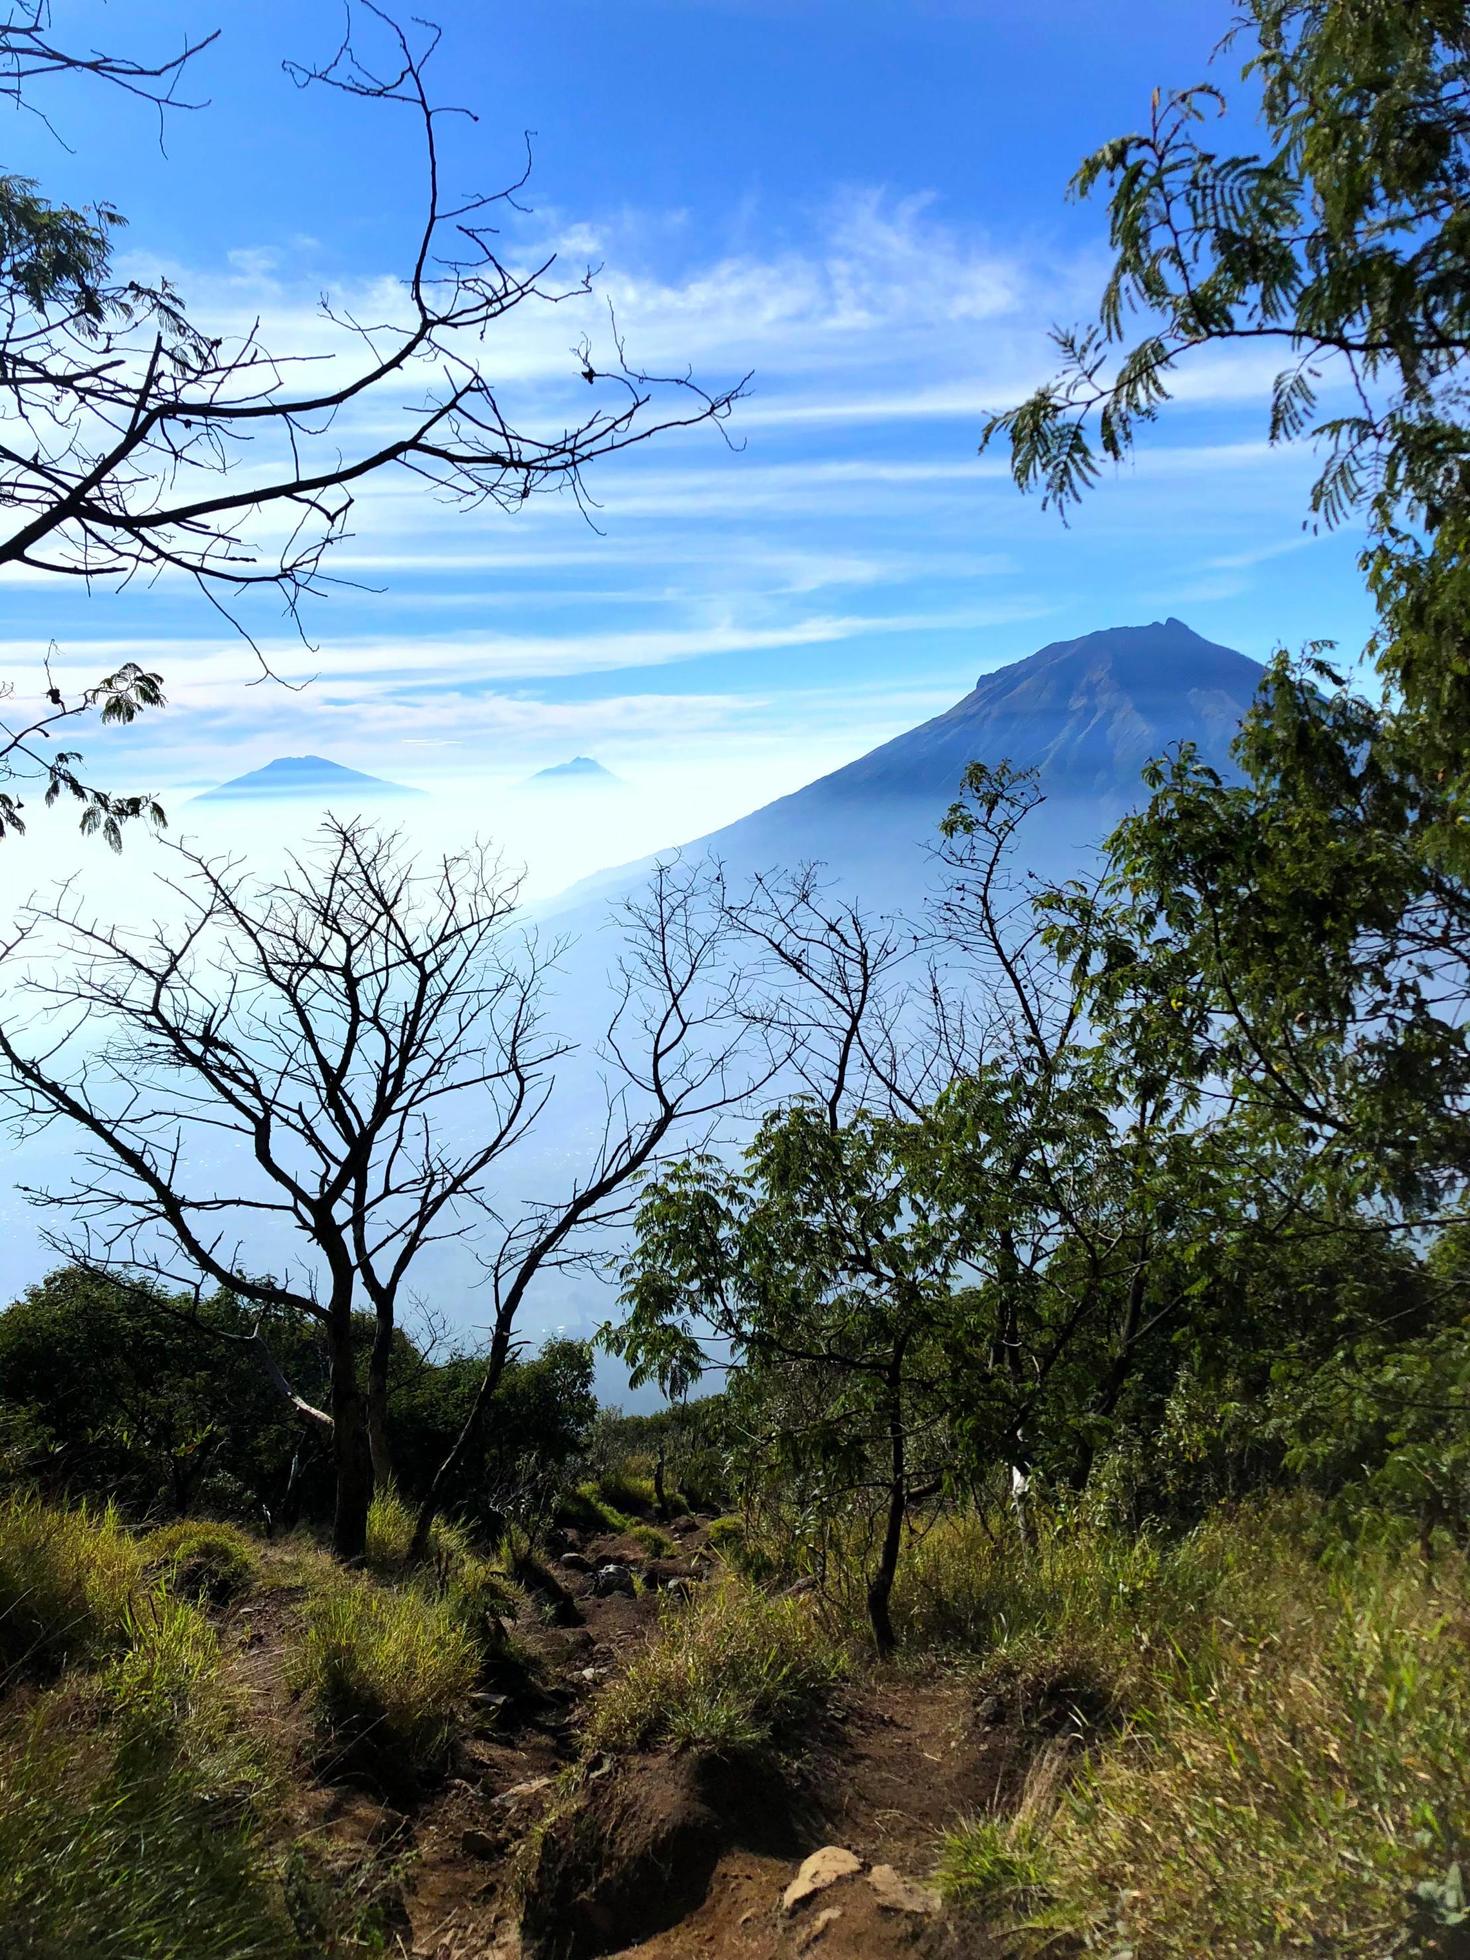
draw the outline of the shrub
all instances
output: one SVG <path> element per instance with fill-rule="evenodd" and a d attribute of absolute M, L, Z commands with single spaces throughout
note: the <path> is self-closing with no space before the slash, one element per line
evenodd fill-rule
<path fill-rule="evenodd" d="M 258 1576 L 260 1561 L 257 1547 L 243 1529 L 229 1524 L 184 1521 L 155 1530 L 143 1541 L 142 1552 L 149 1572 L 160 1576 L 169 1589 L 184 1598 L 222 1606 L 249 1590 Z"/>
<path fill-rule="evenodd" d="M 345 1575 L 326 1587 L 308 1609 L 306 1635 L 297 1660 L 296 1677 L 323 1730 L 349 1753 L 377 1765 L 385 1774 L 411 1777 L 442 1767 L 466 1701 L 479 1675 L 479 1657 L 475 1641 L 450 1602 L 413 1587 L 391 1590 Z"/>
<path fill-rule="evenodd" d="M 703 1588 L 691 1602 L 666 1604 L 655 1636 L 618 1679 L 601 1692 L 588 1726 L 589 1747 L 613 1750 L 647 1749 L 662 1743 L 705 1747 L 729 1754 L 761 1751 L 812 1714 L 844 1670 L 843 1658 L 800 1600 L 774 1600 L 732 1579 Z"/>
<path fill-rule="evenodd" d="M 26 1494 L 0 1499 L 0 1673 L 21 1668 L 51 1670 L 71 1659 L 99 1655 L 126 1643 L 129 1610 L 142 1582 L 142 1561 L 137 1545 L 110 1508 L 101 1512 L 53 1508 Z"/>
<path fill-rule="evenodd" d="M 634 1524 L 627 1534 L 652 1557 L 663 1558 L 673 1555 L 676 1549 L 675 1541 L 670 1535 L 656 1526 L 645 1524 Z"/>

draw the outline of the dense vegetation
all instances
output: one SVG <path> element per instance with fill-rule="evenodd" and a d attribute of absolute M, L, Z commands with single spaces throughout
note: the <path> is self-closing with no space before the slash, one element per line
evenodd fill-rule
<path fill-rule="evenodd" d="M 1353 693 L 1317 647 L 1271 667 L 1226 780 L 1183 751 L 1152 766 L 1143 807 L 1102 844 L 1095 875 L 1041 890 L 1024 873 L 1034 780 L 979 757 L 936 843 L 943 890 L 922 919 L 864 921 L 801 876 L 673 916 L 691 964 L 667 1012 L 719 1053 L 621 1144 L 564 1207 L 504 1241 L 490 1361 L 411 1340 L 375 1282 L 365 1311 L 346 1273 L 329 1314 L 248 1273 L 191 1293 L 99 1260 L 63 1268 L 0 1316 L 0 1951 L 144 1956 L 373 1950 L 393 1889 L 376 1850 L 343 1889 L 281 1834 L 279 1796 L 351 1775 L 407 1808 L 446 1777 L 477 1702 L 522 1694 L 538 1663 L 521 1636 L 568 1607 L 548 1557 L 583 1532 L 672 1586 L 654 1632 L 595 1687 L 558 1797 L 524 1847 L 528 1888 L 610 1777 L 653 1752 L 775 1768 L 864 1672 L 956 1672 L 1007 1727 L 1025 1774 L 932 1847 L 950 1912 L 1006 1949 L 1146 1955 L 1447 1952 L 1468 1922 L 1470 1546 L 1470 1236 L 1464 1211 L 1470 1054 L 1466 605 L 1470 422 L 1465 413 L 1469 27 L 1449 0 L 1252 0 L 1250 63 L 1265 102 L 1263 152 L 1224 157 L 1201 147 L 1205 91 L 1158 102 L 1148 133 L 1108 145 L 1082 168 L 1080 191 L 1108 186 L 1116 264 L 1097 325 L 1062 336 L 1064 375 L 989 431 L 1010 438 L 1017 477 L 1065 504 L 1164 411 L 1171 372 L 1211 342 L 1280 338 L 1290 358 L 1268 406 L 1273 440 L 1317 429 L 1327 448 L 1315 519 L 1363 517 L 1381 699 Z M 609 1347 L 667 1395 L 656 1416 L 596 1415 L 586 1346 L 512 1354 L 513 1321 L 530 1278 L 600 1203 L 639 1188 Z M 721 1107 L 744 1040 L 764 1046 L 744 1151 L 673 1152 L 674 1117 Z M 284 1624 L 281 1734 L 246 1695 L 237 1619 L 270 1579 Z M 712 947 L 745 967 L 701 1019 L 689 992 Z M 190 1022 L 200 1077 L 232 1085 L 212 1012 Z M 663 1571 L 681 1524 L 699 1532 L 702 1577 Z M 33 1070 L 26 1091 L 73 1117 L 56 1082 Z M 348 1414 L 364 1431 L 350 1463 L 337 1445 Z M 317 1071 L 335 1096 L 354 1061 Z"/>

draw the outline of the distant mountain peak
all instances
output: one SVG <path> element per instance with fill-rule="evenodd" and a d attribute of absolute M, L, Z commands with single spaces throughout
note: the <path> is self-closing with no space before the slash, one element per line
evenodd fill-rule
<path fill-rule="evenodd" d="M 620 780 L 595 759 L 584 756 L 577 756 L 567 761 L 538 770 L 527 780 L 531 783 L 562 783 L 613 784 Z"/>
<path fill-rule="evenodd" d="M 323 800 L 340 796 L 371 798 L 417 796 L 420 792 L 313 755 L 276 758 L 259 768 L 202 793 L 192 801 L 217 801 L 291 799 Z"/>

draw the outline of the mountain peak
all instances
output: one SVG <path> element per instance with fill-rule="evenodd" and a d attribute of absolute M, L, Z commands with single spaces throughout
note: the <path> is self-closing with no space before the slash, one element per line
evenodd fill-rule
<path fill-rule="evenodd" d="M 594 759 L 584 756 L 577 756 L 565 762 L 549 766 L 536 772 L 527 780 L 531 783 L 563 783 L 612 784 L 618 781 L 617 777 Z"/>
<path fill-rule="evenodd" d="M 352 769 L 317 755 L 278 757 L 259 768 L 202 793 L 192 801 L 296 799 L 324 800 L 335 796 L 380 797 L 415 796 L 421 792 Z"/>

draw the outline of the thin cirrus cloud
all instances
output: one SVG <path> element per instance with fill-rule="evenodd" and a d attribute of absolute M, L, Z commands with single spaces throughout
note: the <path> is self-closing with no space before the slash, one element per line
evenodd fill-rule
<path fill-rule="evenodd" d="M 895 714 L 957 694 L 993 655 L 996 631 L 1065 614 L 1074 632 L 1170 594 L 1234 592 L 1264 565 L 1297 476 L 1264 441 L 1255 406 L 1273 362 L 1255 349 L 1195 363 L 1178 376 L 1179 418 L 1168 443 L 1141 448 L 1119 497 L 1068 535 L 1014 494 L 1003 453 L 977 454 L 986 414 L 1021 397 L 1051 370 L 1047 321 L 1087 309 L 1097 268 L 1085 254 L 1066 261 L 947 222 L 934 199 L 855 188 L 768 250 L 693 251 L 687 228 L 626 212 L 593 229 L 542 216 L 520 242 L 526 259 L 555 242 L 572 265 L 603 261 L 595 297 L 516 310 L 497 326 L 486 355 L 510 419 L 556 429 L 590 403 L 571 344 L 585 331 L 596 363 L 610 359 L 609 299 L 633 363 L 725 385 L 756 370 L 723 443 L 708 429 L 666 439 L 594 470 L 587 500 L 535 499 L 521 512 L 449 510 L 403 475 L 364 484 L 329 568 L 346 583 L 307 612 L 305 645 L 268 618 L 249 621 L 270 668 L 304 690 L 272 691 L 246 645 L 226 637 L 181 580 L 112 602 L 104 633 L 95 606 L 47 588 L 11 578 L 11 667 L 35 656 L 26 628 L 60 639 L 69 671 L 134 658 L 165 670 L 176 713 L 133 738 L 177 774 L 218 775 L 216 748 L 271 750 L 287 730 L 335 741 L 390 774 L 396 747 L 452 744 L 492 725 L 552 760 L 570 732 L 602 727 L 614 749 L 663 723 L 678 741 L 717 746 L 770 740 L 796 710 L 852 752 Z M 135 271 L 167 271 L 211 330 L 289 348 L 304 358 L 292 377 L 318 389 L 349 370 L 355 349 L 316 307 L 315 240 L 248 241 L 210 270 L 135 261 Z M 365 322 L 402 322 L 405 295 L 393 279 L 360 277 L 333 294 L 333 305 Z M 321 439 L 342 448 L 390 429 L 413 390 L 395 390 L 342 416 Z M 1147 582 L 1129 595 L 1117 538 L 1146 526 Z M 657 679 L 697 671 L 698 684 Z"/>

